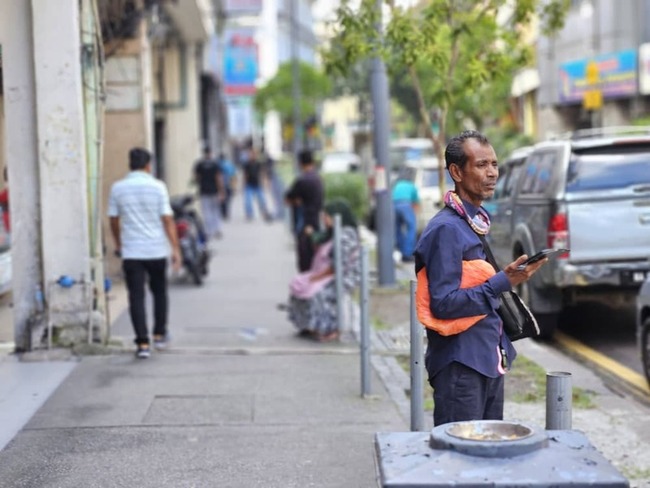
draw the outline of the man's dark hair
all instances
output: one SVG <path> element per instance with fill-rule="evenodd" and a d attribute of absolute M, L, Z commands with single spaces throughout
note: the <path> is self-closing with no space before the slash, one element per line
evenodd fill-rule
<path fill-rule="evenodd" d="M 143 169 L 150 163 L 151 159 L 151 153 L 145 149 L 139 148 L 134 148 L 129 151 L 129 168 L 134 171 Z"/>
<path fill-rule="evenodd" d="M 204 155 L 206 156 L 210 154 L 211 153 L 211 149 L 210 145 L 206 144 L 204 144 L 202 150 Z"/>
<path fill-rule="evenodd" d="M 464 143 L 469 139 L 476 139 L 482 146 L 490 144 L 487 138 L 480 132 L 473 130 L 467 130 L 452 138 L 451 138 L 445 150 L 445 158 L 447 171 L 451 164 L 456 164 L 462 169 L 467 162 L 467 156 L 464 150 Z"/>
<path fill-rule="evenodd" d="M 299 162 L 301 166 L 307 166 L 314 163 L 313 156 L 312 152 L 309 150 L 303 150 L 299 152 L 298 157 Z"/>

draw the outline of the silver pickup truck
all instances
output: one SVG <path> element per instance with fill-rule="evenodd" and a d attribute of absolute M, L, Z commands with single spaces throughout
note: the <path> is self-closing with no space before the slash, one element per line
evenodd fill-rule
<path fill-rule="evenodd" d="M 484 203 L 493 222 L 488 237 L 497 261 L 503 266 L 525 253 L 531 255 L 545 248 L 567 248 L 571 251 L 552 259 L 518 290 L 538 319 L 544 337 L 551 336 L 556 327 L 560 311 L 582 300 L 597 300 L 612 305 L 633 304 L 640 287 L 650 273 L 650 128 L 610 128 L 581 131 L 566 138 L 544 142 L 522 149 L 502 165 L 494 197 Z"/>

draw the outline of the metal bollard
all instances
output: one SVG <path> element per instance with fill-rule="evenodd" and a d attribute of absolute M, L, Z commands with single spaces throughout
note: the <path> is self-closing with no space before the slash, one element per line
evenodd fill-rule
<path fill-rule="evenodd" d="M 416 281 L 410 280 L 410 341 L 410 377 L 411 425 L 411 431 L 424 431 L 423 368 L 423 362 L 424 358 L 423 354 L 422 327 L 417 318 L 415 304 Z"/>
<path fill-rule="evenodd" d="M 572 427 L 572 390 L 571 373 L 565 372 L 547 372 L 546 395 L 546 430 L 570 430 Z"/>
<path fill-rule="evenodd" d="M 344 320 L 343 307 L 344 296 L 343 283 L 343 275 L 341 249 L 341 217 L 339 213 L 334 216 L 334 261 L 335 279 L 336 301 L 336 309 L 338 326 L 338 330 L 342 333 Z"/>
<path fill-rule="evenodd" d="M 366 246 L 361 246 L 360 262 L 361 266 L 360 299 L 360 348 L 361 370 L 361 392 L 362 398 L 370 394 L 370 335 L 369 312 L 369 254 Z"/>

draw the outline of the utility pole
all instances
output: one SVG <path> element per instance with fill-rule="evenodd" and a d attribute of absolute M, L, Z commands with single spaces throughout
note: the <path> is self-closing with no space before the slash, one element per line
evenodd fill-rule
<path fill-rule="evenodd" d="M 395 282 L 395 268 L 393 260 L 394 240 L 394 214 L 391 196 L 389 150 L 390 129 L 389 98 L 388 82 L 385 64 L 378 54 L 372 61 L 371 78 L 371 95 L 374 109 L 373 128 L 373 144 L 376 162 L 375 173 L 375 196 L 376 202 L 375 219 L 377 231 L 377 253 L 378 281 L 380 286 L 393 286 Z M 380 13 L 377 28 L 378 32 L 383 36 L 382 15 L 382 0 L 377 0 L 377 8 Z"/>
<path fill-rule="evenodd" d="M 293 122 L 293 142 L 294 168 L 294 172 L 298 174 L 298 154 L 301 149 L 301 137 L 302 127 L 300 106 L 301 102 L 300 75 L 299 42 L 298 22 L 297 15 L 298 11 L 297 6 L 297 0 L 290 0 L 290 27 L 291 49 L 292 73 Z"/>

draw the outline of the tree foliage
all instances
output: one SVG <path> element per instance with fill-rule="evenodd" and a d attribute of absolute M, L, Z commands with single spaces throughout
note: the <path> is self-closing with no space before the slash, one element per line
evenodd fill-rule
<path fill-rule="evenodd" d="M 362 0 L 358 9 L 353 9 L 348 0 L 343 3 L 337 11 L 337 30 L 330 49 L 325 56 L 327 72 L 334 74 L 344 73 L 360 59 L 380 55 L 385 61 L 390 72 L 409 79 L 416 97 L 418 114 L 428 135 L 432 140 L 440 161 L 441 169 L 444 164 L 442 156 L 448 123 L 460 128 L 467 119 L 474 121 L 474 125 L 480 126 L 487 116 L 499 117 L 508 110 L 507 98 L 511 80 L 517 70 L 531 63 L 532 49 L 521 40 L 522 32 L 531 27 L 535 19 L 539 19 L 543 33 L 550 33 L 561 28 L 569 5 L 569 0 L 427 0 L 412 8 L 403 8 L 396 5 L 394 0 L 384 0 L 390 12 L 390 19 L 384 25 L 384 35 L 376 27 L 381 21 L 375 0 Z M 433 108 L 438 115 L 439 132 L 435 135 L 431 129 L 430 115 Z M 444 172 L 440 171 L 440 186 L 444 189 Z"/>
<path fill-rule="evenodd" d="M 293 115 L 294 101 L 292 90 L 293 75 L 291 62 L 281 65 L 276 74 L 266 85 L 258 90 L 254 99 L 255 109 L 260 113 L 265 113 L 272 110 L 279 112 L 282 121 L 286 123 L 291 121 Z M 306 118 L 315 114 L 317 105 L 331 93 L 331 83 L 328 77 L 311 65 L 301 62 L 299 66 L 301 96 L 300 110 L 301 120 L 305 120 Z"/>

